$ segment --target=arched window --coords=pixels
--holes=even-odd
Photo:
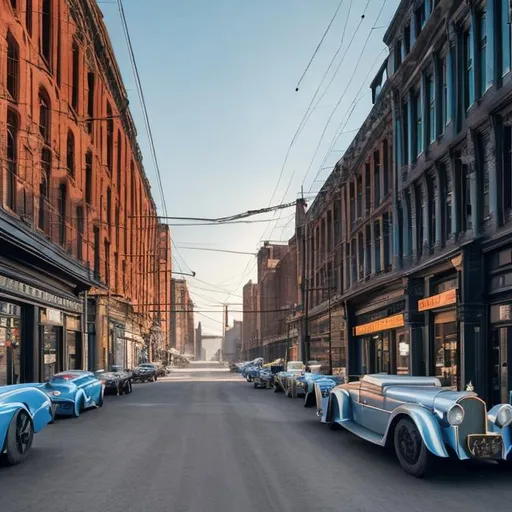
[[[110,104],[107,101],[107,163],[108,169],[112,174],[113,166],[113,142],[114,122],[112,118],[113,114]]]
[[[17,0],[10,0],[11,7],[16,11],[17,9]]]
[[[45,143],[49,145],[51,144],[51,105],[49,97],[45,89],[41,88],[39,92],[39,127],[40,133],[43,138]]]
[[[8,32],[7,37],[7,90],[14,102],[18,102],[19,88],[19,46],[18,44],[10,32]]]
[[[48,64],[51,64],[52,36],[52,0],[42,0],[41,17],[41,37],[40,44],[41,52]]]
[[[67,164],[67,168],[70,175],[74,177],[75,175],[75,140],[73,132],[69,129],[67,139],[67,156],[66,160]]]
[[[92,204],[92,195],[93,173],[93,164],[92,153],[89,149],[86,154],[85,161],[85,199],[87,204]]]
[[[51,174],[52,158],[50,150],[46,147],[42,149],[41,158],[41,174],[39,190],[39,228],[49,234],[49,196],[50,190],[49,186]]]
[[[16,188],[18,169],[18,144],[19,122],[18,116],[16,112],[8,108],[7,115],[7,166],[8,170],[7,183],[7,191],[6,204],[11,210],[15,210],[16,202]]]

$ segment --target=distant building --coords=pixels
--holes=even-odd
[[[171,290],[171,302],[173,306],[171,318],[171,345],[183,354],[192,355],[195,353],[194,305],[190,297],[186,279],[172,279]]]
[[[234,320],[233,325],[227,327],[223,341],[222,348],[222,359],[226,361],[233,361],[239,359],[241,354],[242,342],[242,334],[243,326],[242,328],[243,321]]]
[[[247,359],[253,358],[253,352],[258,350],[258,341],[259,333],[258,329],[259,321],[259,285],[250,281],[243,287],[243,317],[242,340],[242,349],[243,357]]]

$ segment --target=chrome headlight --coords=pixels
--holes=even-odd
[[[512,405],[504,404],[499,410],[498,414],[496,415],[495,424],[500,428],[504,428],[512,424]]]
[[[458,426],[463,422],[464,418],[464,410],[461,405],[457,404],[453,404],[455,405],[451,406],[447,413],[447,420],[450,425],[454,426]]]
[[[61,392],[59,391],[54,391],[50,394],[53,394],[51,395],[57,397],[61,395]]]

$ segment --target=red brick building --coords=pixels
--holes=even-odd
[[[171,315],[171,346],[177,350],[182,354],[186,354],[190,356],[195,355],[195,337],[194,314],[194,305],[191,299],[186,279],[172,279],[172,289],[171,298],[173,307]]]
[[[170,260],[167,228],[158,226],[155,203],[144,171],[134,123],[128,108],[128,99],[98,5],[92,0],[0,0],[0,66],[7,72],[0,75],[1,170],[0,191],[0,216],[11,229],[17,265],[25,268],[18,275],[20,284],[10,284],[11,288],[30,284],[34,279],[41,282],[35,310],[20,298],[20,294],[0,287],[0,297],[12,299],[5,308],[26,308],[34,318],[32,324],[18,330],[35,333],[37,341],[51,348],[22,378],[38,378],[72,366],[94,368],[111,364],[134,364],[164,324],[168,330],[169,304],[160,307],[165,298],[158,285],[170,278]],[[51,302],[56,308],[45,307],[45,293],[55,295]],[[5,270],[0,266],[0,276],[9,274]],[[64,307],[65,298],[71,302]]]
[[[258,351],[259,341],[259,287],[257,283],[253,283],[251,279],[243,288],[243,321],[242,344],[242,351],[244,358],[251,359],[258,356],[254,353]]]

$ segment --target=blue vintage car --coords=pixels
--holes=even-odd
[[[242,376],[249,382],[253,382],[254,379],[257,375],[262,367],[263,363],[263,358],[257,358],[247,363],[242,367],[240,372]]]
[[[286,396],[290,396],[292,389],[294,379],[302,375],[305,370],[305,366],[302,361],[289,361],[286,365],[286,370],[280,372],[276,374],[274,381],[274,392],[285,392]]]
[[[510,461],[512,448],[512,406],[508,404],[497,405],[487,412],[485,402],[472,392],[466,391],[460,392],[441,387],[440,381],[433,377],[415,377],[378,374],[363,376],[359,381],[337,386],[331,389],[327,407],[321,418],[333,427],[341,426],[362,438],[379,445],[393,447],[403,470],[419,478],[427,473],[435,457],[449,457],[448,448],[461,460],[472,459],[487,459],[503,462]]]
[[[41,389],[48,395],[55,406],[55,411],[57,415],[78,417],[83,410],[95,407],[102,407],[105,387],[105,382],[96,377],[92,372],[75,370],[58,373],[41,386]]]
[[[0,386],[0,452],[9,465],[21,463],[26,459],[32,445],[34,433],[38,433],[47,425],[53,421],[52,403],[47,395],[37,388],[38,384],[21,384],[23,385]]]
[[[293,396],[304,396],[304,407],[312,407],[316,404],[315,384],[321,385],[322,389],[326,388],[328,386],[334,387],[334,385],[338,385],[344,383],[344,379],[342,376],[334,375],[327,375],[316,373],[305,373],[300,376],[295,378],[296,384]]]

